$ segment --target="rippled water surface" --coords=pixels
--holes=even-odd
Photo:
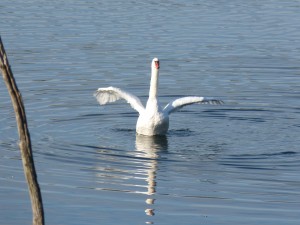
[[[72,224],[212,224],[244,224],[295,225],[300,223],[299,211],[300,207],[300,63],[300,1],[192,1],[174,0],[157,2],[153,1],[74,1],[2,0],[0,4],[1,35],[15,76],[24,99],[33,145],[36,166],[43,197],[47,224],[63,225]],[[135,129],[137,114],[123,101],[99,107],[92,93],[99,87],[116,86],[127,90],[140,97],[143,102],[147,101],[150,73],[150,63],[153,57],[158,57],[161,62],[159,95],[161,103],[165,104],[178,97],[191,95],[210,96],[222,99],[226,104],[220,106],[198,105],[186,107],[171,117],[170,130],[166,137],[153,138],[136,136]],[[5,84],[0,81],[0,225],[31,224],[31,208],[21,162],[14,114]]]

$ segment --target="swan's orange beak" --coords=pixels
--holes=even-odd
[[[156,69],[159,69],[160,68],[159,61],[155,61],[155,65]]]

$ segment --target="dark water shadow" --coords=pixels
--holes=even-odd
[[[196,132],[191,130],[187,128],[188,129],[170,129],[167,134],[168,136],[183,137],[194,136],[198,134]]]

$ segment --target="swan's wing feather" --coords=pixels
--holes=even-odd
[[[172,101],[165,106],[164,111],[165,112],[169,114],[170,114],[177,111],[183,107],[189,105],[197,103],[200,104],[223,104],[223,101],[215,99],[216,98],[203,97],[192,96],[188,97],[185,97],[179,98],[173,101]]]
[[[134,109],[140,113],[145,110],[144,107],[139,98],[121,89],[113,87],[109,87],[105,88],[99,88],[94,94],[94,95],[99,103],[100,105],[104,105],[108,103],[118,101],[116,100],[122,99],[126,100],[131,106]]]

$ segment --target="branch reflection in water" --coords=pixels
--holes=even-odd
[[[146,193],[148,196],[145,202],[148,206],[146,210],[145,211],[146,215],[150,216],[154,216],[155,215],[154,210],[154,206],[155,199],[153,196],[156,192],[156,176],[158,168],[158,160],[160,156],[158,152],[167,151],[168,147],[168,141],[166,136],[150,136],[136,135],[136,147],[137,155],[140,157],[144,157],[149,159],[148,163],[147,164],[148,169],[147,180],[146,178],[147,184],[147,189],[148,189]],[[147,224],[153,224],[153,222],[149,221],[148,220]]]

